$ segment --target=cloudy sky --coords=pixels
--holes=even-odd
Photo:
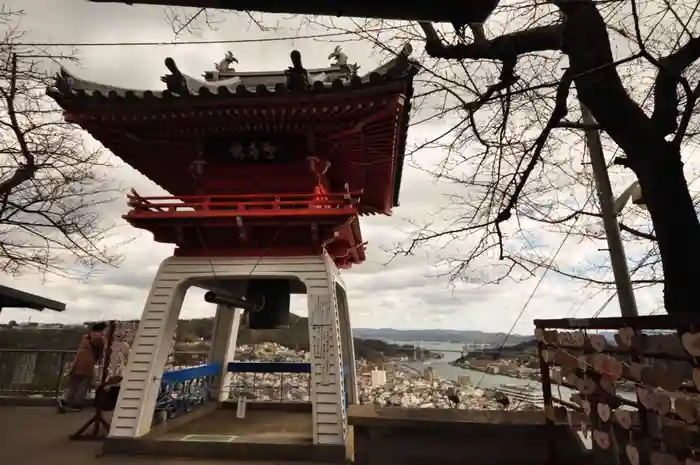
[[[373,217],[362,220],[364,238],[369,242],[368,261],[343,274],[348,285],[352,320],[354,327],[432,328],[509,330],[537,283],[537,278],[522,282],[504,281],[498,285],[481,286],[476,282],[457,282],[452,286],[434,265],[438,253],[425,248],[412,257],[398,258],[385,267],[390,255],[382,251],[403,240],[413,221],[420,223],[445,204],[448,195],[462,195],[460,188],[436,182],[419,169],[408,167],[403,179],[401,205],[392,217]],[[27,320],[64,323],[105,318],[136,318],[140,315],[151,281],[160,262],[172,253],[173,246],[153,243],[150,234],[131,229],[119,218],[128,209],[121,199],[105,208],[104,217],[115,222],[120,237],[134,239],[120,250],[126,257],[120,268],[105,270],[98,276],[84,282],[27,274],[17,277],[0,276],[0,283],[66,302],[67,310],[64,314],[42,313],[10,309],[2,310],[0,321]],[[66,65],[72,72],[88,80],[124,87],[163,89],[159,77],[164,74],[163,58],[173,57],[185,73],[198,76],[222,58],[226,50],[231,50],[240,62],[236,69],[249,71],[287,68],[290,50],[301,50],[306,67],[324,67],[335,44],[328,40],[298,39],[252,43],[135,47],[119,46],[79,47],[80,63]],[[162,7],[92,4],[82,0],[18,0],[4,3],[11,8],[23,8],[26,15],[20,27],[28,32],[24,40],[34,42],[73,43],[154,41],[169,42],[176,39]],[[532,319],[576,315],[589,317],[610,297],[610,293],[583,288],[581,283],[551,274],[544,279],[516,327],[516,333],[532,332]],[[213,30],[204,29],[195,36],[184,33],[177,40],[238,40],[324,33],[321,28],[299,24],[299,19],[267,16],[264,22],[280,26],[277,31],[261,31],[242,16],[230,15]],[[585,260],[604,264],[605,254],[600,243],[570,241],[559,252],[559,261],[574,264]],[[124,188],[134,188],[143,195],[157,195],[161,192],[155,185],[115,158],[114,182]],[[366,43],[342,39],[345,52],[366,71],[380,64],[382,58]],[[213,316],[213,306],[203,302],[202,293],[193,288],[188,294],[182,313],[183,317]],[[552,254],[561,241],[561,237],[534,230],[530,239],[539,244],[544,255]],[[637,299],[642,314],[658,308],[659,290],[640,290]],[[418,143],[440,130],[442,122],[417,126],[408,134],[412,143]],[[438,150],[426,150],[415,156],[415,163],[428,168],[443,156]],[[294,301],[294,311],[305,315],[305,300],[301,298]],[[614,315],[620,311],[614,298],[603,314]],[[615,186],[617,192],[625,188],[624,179]]]

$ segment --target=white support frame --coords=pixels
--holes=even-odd
[[[212,342],[209,356],[208,363],[221,363],[222,367],[220,374],[214,380],[211,396],[219,402],[224,402],[229,400],[229,392],[228,387],[230,386],[232,377],[227,368],[229,363],[234,361],[241,315],[241,309],[232,309],[224,305],[217,305]]]
[[[336,294],[336,285],[345,288],[337,268],[328,255],[322,256],[247,258],[225,257],[200,258],[196,257],[172,257],[163,261],[156,275],[141,318],[124,376],[109,435],[113,437],[139,438],[150,431],[162,374],[187,288],[205,280],[209,283],[216,279],[279,278],[299,279],[306,287],[309,310],[311,365],[311,394],[313,417],[313,439],[315,444],[344,444],[347,433],[347,418],[345,404],[345,387],[343,381],[343,364],[348,364],[354,381],[354,356],[351,346],[344,351],[342,345],[352,341],[346,305],[340,305],[344,310],[341,316]],[[216,342],[216,357],[229,361],[235,349],[237,330],[233,331],[239,319],[230,314],[231,321],[225,322]],[[221,400],[226,376],[222,376],[217,395]],[[353,387],[351,397],[357,397]]]

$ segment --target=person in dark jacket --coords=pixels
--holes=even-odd
[[[64,394],[63,398],[58,399],[59,407],[59,411],[63,413],[69,411],[78,411],[82,409],[87,394],[91,388],[96,364],[102,359],[106,343],[103,333],[106,327],[106,323],[100,322],[92,325],[89,333],[84,335],[80,343],[75,357],[71,365],[68,375],[69,379],[67,388]]]

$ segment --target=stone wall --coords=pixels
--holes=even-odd
[[[550,427],[555,440],[551,443],[557,448],[551,450],[548,433],[542,412],[462,411],[454,410],[376,408],[369,406],[352,406],[349,421],[353,428],[354,444],[354,457],[356,465],[423,465],[429,463],[438,463],[442,465],[463,465],[468,464],[491,465],[510,465],[514,464],[531,465],[553,464],[572,465],[585,462],[586,452],[575,433],[565,424]]]

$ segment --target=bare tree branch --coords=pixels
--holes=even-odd
[[[453,192],[429,219],[413,221],[410,237],[390,249],[395,254],[413,254],[421,246],[433,253],[443,273],[453,279],[498,283],[505,279],[520,280],[536,276],[538,269],[548,269],[602,287],[612,286],[605,254],[575,264],[548,256],[554,238],[597,249],[604,247],[605,235],[595,203],[595,187],[586,160],[583,132],[591,126],[581,124],[577,98],[592,112],[610,160],[609,169],[615,190],[622,190],[636,179],[641,185],[647,212],[631,207],[622,213],[620,225],[637,286],[665,284],[665,306],[669,312],[695,311],[695,283],[686,264],[700,262],[700,226],[696,212],[700,190],[686,179],[684,164],[698,146],[700,82],[699,4],[693,0],[612,2],[588,0],[548,0],[544,2],[502,2],[486,26],[492,38],[475,44],[455,35],[451,27],[375,20],[342,20],[305,17],[300,24],[357,34],[355,38],[369,42],[381,58],[389,58],[399,43],[424,41],[422,73],[415,80],[413,127],[420,126],[424,135],[409,148],[406,164],[434,177],[437,182],[460,186],[459,194]],[[427,167],[417,154],[427,151],[442,154],[441,160]]]
[[[100,265],[116,265],[121,258],[103,245],[111,228],[99,215],[99,208],[112,200],[115,190],[106,174],[109,166],[101,150],[88,148],[84,143],[77,128],[62,121],[60,112],[45,95],[45,90],[50,81],[47,64],[42,57],[52,60],[62,58],[15,44],[23,35],[15,26],[20,15],[15,11],[1,10],[0,21],[6,28],[0,50],[0,270],[14,274],[30,270],[70,277],[83,277],[92,272]]]

